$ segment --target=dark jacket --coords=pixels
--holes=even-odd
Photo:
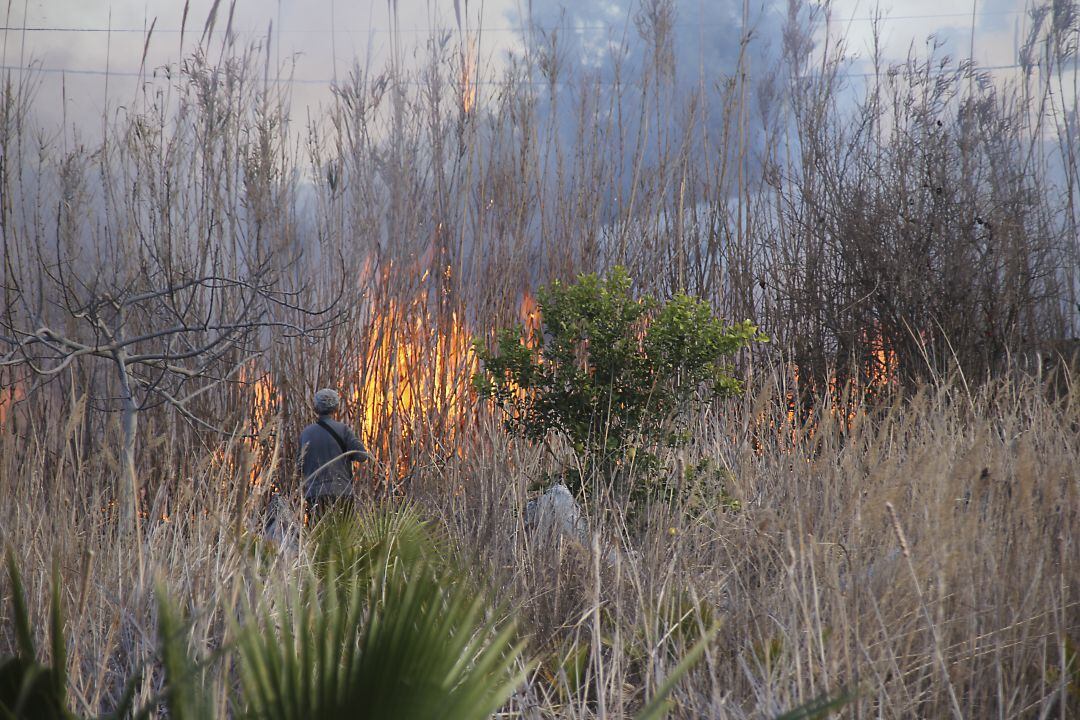
[[[366,461],[370,456],[355,434],[347,425],[323,415],[320,419],[336,431],[345,445],[345,454],[335,438],[323,427],[316,423],[309,424],[301,433],[299,445],[302,471],[304,479],[303,487],[304,497],[309,500],[329,496],[334,497],[351,496],[353,492],[353,479],[351,463]]]

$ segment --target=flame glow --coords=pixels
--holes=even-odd
[[[870,388],[879,389],[898,382],[898,360],[896,351],[889,347],[882,333],[878,331],[873,333],[865,333],[864,338],[870,350],[870,358],[864,371]]]
[[[461,49],[460,87],[461,99],[461,107],[464,114],[469,115],[476,107],[477,93],[478,48],[475,38],[470,34]]]
[[[359,370],[359,379],[352,400],[362,410],[361,421],[362,436],[369,448],[389,454],[406,451],[410,445],[423,439],[452,443],[466,421],[470,378],[477,368],[477,360],[472,348],[472,335],[457,312],[450,312],[441,320],[430,315],[426,297],[422,295],[407,305],[391,299],[386,310],[376,316],[367,330]]]
[[[838,373],[832,372],[823,392],[816,390],[815,383],[800,379],[799,367],[794,363],[787,363],[779,389],[783,399],[783,416],[777,419],[762,409],[755,421],[755,451],[764,452],[766,443],[762,441],[762,437],[775,436],[781,446],[793,450],[803,438],[813,438],[819,429],[820,420],[807,416],[804,400],[809,397],[826,409],[829,418],[837,422],[842,431],[848,431],[867,410],[867,402],[883,395],[891,388],[899,387],[899,368],[897,355],[880,332],[872,330],[863,333],[862,337],[866,354],[850,379],[843,381]]]
[[[215,453],[216,464],[224,469],[226,477],[238,473],[247,476],[251,485],[256,486],[272,481],[267,475],[271,473],[274,463],[277,426],[276,419],[281,407],[280,393],[274,383],[271,374],[266,372],[254,377],[255,371],[244,367],[239,374],[240,385],[247,397],[248,407],[249,431],[241,437],[239,446],[246,450],[240,457],[224,448]]]
[[[423,289],[404,300],[392,297],[376,301],[372,316],[355,342],[349,345],[341,377],[346,421],[356,422],[362,441],[383,465],[388,484],[398,483],[428,451],[444,456],[460,452],[462,434],[476,418],[471,378],[480,367],[473,348],[473,334],[461,312],[440,302],[446,295],[445,288],[438,288],[440,279],[450,281],[450,269],[437,272],[423,271],[418,279]],[[864,409],[866,399],[880,395],[899,381],[897,356],[881,334],[870,330],[863,335],[867,354],[854,379],[844,384],[835,373],[822,391],[828,396],[827,413],[843,429],[850,429]],[[752,422],[755,448],[764,453],[766,446],[793,448],[819,431],[820,421],[806,417],[803,393],[815,394],[794,364],[787,366],[779,391],[783,410],[778,417],[761,408]],[[252,431],[245,441],[249,450],[251,483],[260,484],[264,469],[273,465],[274,443],[268,441],[282,398],[269,373],[251,379],[241,378],[248,390]],[[534,295],[525,291],[517,309],[525,331],[525,343],[530,346],[538,342],[542,324],[540,308]],[[366,279],[373,275],[369,262],[363,272]],[[0,397],[0,421],[4,416],[4,397]],[[390,269],[378,274],[385,283]]]
[[[530,346],[532,345],[534,336],[540,331],[542,319],[540,309],[537,301],[533,295],[526,290],[523,294],[520,310],[520,314],[525,327],[526,343]]]
[[[251,411],[251,421],[256,432],[265,427],[279,407],[280,397],[269,373],[265,373],[256,379],[252,386],[253,390],[253,403]]]
[[[11,409],[25,398],[25,392],[21,383],[16,383],[0,390],[0,426],[4,425],[11,413]]]

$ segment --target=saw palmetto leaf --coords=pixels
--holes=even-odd
[[[262,608],[263,622],[250,623],[239,642],[245,711],[249,717],[288,720],[295,718],[486,718],[505,702],[523,678],[524,667],[513,621],[501,619],[478,588],[450,565],[415,511],[377,511],[359,518],[344,516],[321,526],[318,537],[320,566],[291,591],[280,592],[274,608]]]

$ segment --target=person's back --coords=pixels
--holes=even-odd
[[[315,408],[318,418],[316,422],[305,427],[301,433],[299,443],[304,497],[309,505],[317,506],[353,498],[353,482],[352,463],[368,460],[370,456],[354,433],[348,426],[333,418],[340,402],[336,391],[325,389],[315,393]]]

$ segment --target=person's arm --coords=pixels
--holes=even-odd
[[[300,440],[300,444],[299,451],[296,457],[297,469],[301,478],[306,479],[307,475],[306,468],[308,451],[310,442],[306,441],[302,433]]]
[[[349,454],[349,458],[351,462],[364,462],[372,459],[373,457],[365,448],[351,428],[345,425],[346,435],[345,439]]]

